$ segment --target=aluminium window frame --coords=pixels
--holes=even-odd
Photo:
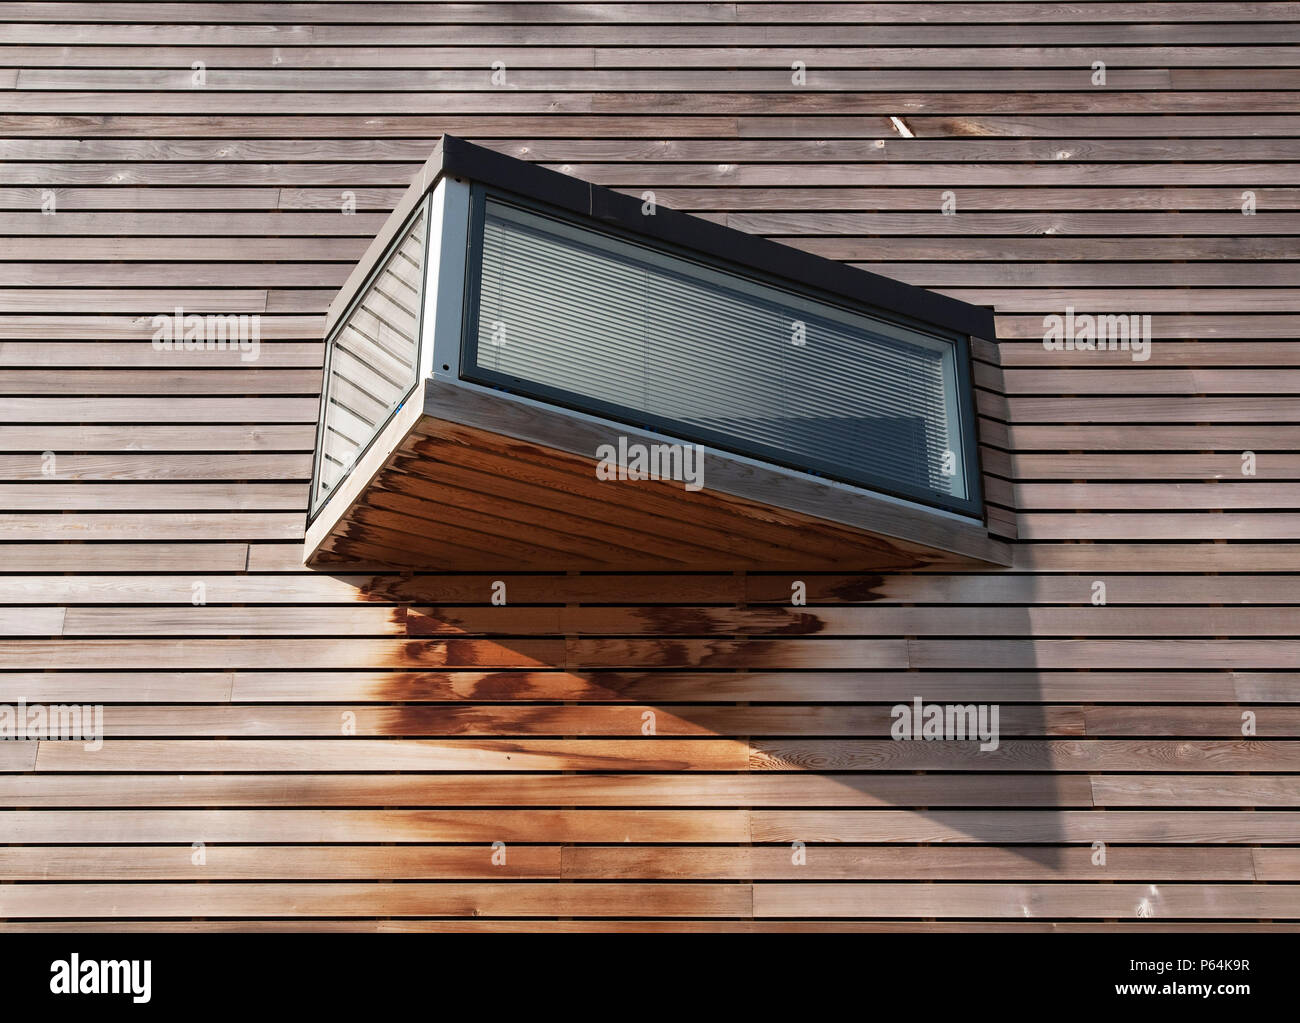
[[[807,282],[808,273],[789,276],[690,244],[691,238],[667,240],[635,229],[669,211],[660,210],[652,217],[642,215],[635,200],[636,220],[629,223],[626,216],[597,218],[514,189],[470,177],[470,201],[458,373],[460,379],[480,386],[507,391],[567,410],[691,442],[860,490],[981,522],[986,521],[969,332],[866,302],[853,296]],[[866,473],[850,476],[837,471],[834,461],[799,456],[757,442],[664,417],[478,366],[479,300],[487,205],[489,198],[557,221],[571,228],[594,233],[773,289],[846,313],[885,322],[949,343],[953,353],[953,375],[950,390],[954,392],[956,426],[962,449],[967,496],[961,497],[924,488],[900,486],[898,480]],[[799,264],[801,255],[872,279],[871,274],[783,246],[774,246],[791,254],[790,264]],[[709,222],[679,214],[673,219],[713,227]],[[756,238],[724,227],[724,231],[748,239]]]
[[[307,527],[311,525],[328,504],[333,494],[351,475],[355,467],[383,433],[385,428],[395,415],[423,385],[427,372],[422,356],[423,330],[429,285],[427,274],[433,229],[432,218],[433,188],[430,188],[412,208],[372,265],[325,336],[321,395],[309,486]],[[331,368],[337,341],[374,282],[384,270],[392,256],[402,245],[409,231],[422,216],[425,221],[425,233],[420,271],[421,293],[416,322],[414,379],[410,386],[395,403],[364,444],[357,449],[344,472],[336,479],[330,490],[317,502],[317,489],[324,456],[324,432],[327,419]]]

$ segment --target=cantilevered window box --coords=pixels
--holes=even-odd
[[[1009,546],[985,526],[970,353],[972,339],[994,337],[991,312],[831,261],[445,137],[331,306],[306,543],[307,563],[363,562],[410,569],[895,568],[954,562],[1009,563]]]

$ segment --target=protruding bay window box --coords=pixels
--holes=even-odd
[[[445,137],[331,307],[306,546],[308,564],[358,563],[414,569],[622,569],[904,568],[951,563],[1009,564],[1009,546],[985,527],[970,354],[971,339],[994,337],[991,312],[667,209]]]

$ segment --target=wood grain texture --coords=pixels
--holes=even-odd
[[[1300,526],[1300,287],[1300,4],[1260,3],[672,3],[462,4],[94,3],[9,5],[0,62],[0,705],[102,707],[102,744],[60,737],[57,716],[0,745],[0,922],[6,930],[723,931],[1294,931],[1300,927]],[[1011,550],[1008,567],[881,549],[875,562],[847,563],[843,538],[704,507],[666,526],[666,504],[601,505],[585,474],[517,445],[464,452],[455,435],[420,434],[365,510],[366,539],[337,537],[311,569],[302,564],[306,503],[330,304],[443,132],[814,253],[995,308],[999,335],[974,345],[981,453],[990,517]],[[999,707],[999,745],[891,740],[893,707],[923,701]],[[155,349],[152,317],[185,311],[261,315],[260,354]],[[1150,354],[1043,348],[1044,316],[1077,313],[1151,316]],[[530,566],[520,555],[545,527],[563,536],[556,565]],[[504,508],[483,483],[509,472],[515,504]],[[469,552],[473,571],[438,569],[433,558]],[[669,540],[672,564],[638,562]]]
[[[594,451],[611,437],[607,429],[562,415],[428,380],[421,418],[397,417],[382,427],[345,487],[323,507],[307,539],[307,565],[320,566],[326,557],[357,557],[394,568],[473,569],[504,555],[528,569],[692,569],[706,571],[791,567],[911,568],[945,564],[1010,563],[1009,548],[995,534],[1011,530],[936,516],[896,502],[866,500],[817,480],[748,465],[720,451],[705,451],[699,472],[711,482],[695,492],[674,480],[610,480],[597,478]],[[622,427],[634,442],[655,443],[653,435]]]

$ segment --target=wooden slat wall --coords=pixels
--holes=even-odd
[[[1090,3],[39,3],[4,6],[0,20],[0,568],[0,701],[103,703],[104,749],[57,741],[0,742],[0,927],[18,928],[623,929],[904,929],[1293,928],[1300,919],[1300,347],[1300,3]],[[1005,396],[981,393],[992,519],[1019,532],[1011,570],[876,575],[806,574],[808,607],[788,607],[792,575],[511,575],[508,562],[468,576],[304,572],[301,552],[326,307],[442,131],[824,254],[997,308]],[[890,741],[888,706],[913,699],[1001,705],[1002,746]],[[1153,356],[1044,351],[1043,316],[1063,309],[1153,316]],[[153,350],[151,316],[186,311],[262,314],[261,357]],[[494,579],[508,581],[508,606],[490,605]],[[492,62],[505,61],[507,85],[492,87]]]

